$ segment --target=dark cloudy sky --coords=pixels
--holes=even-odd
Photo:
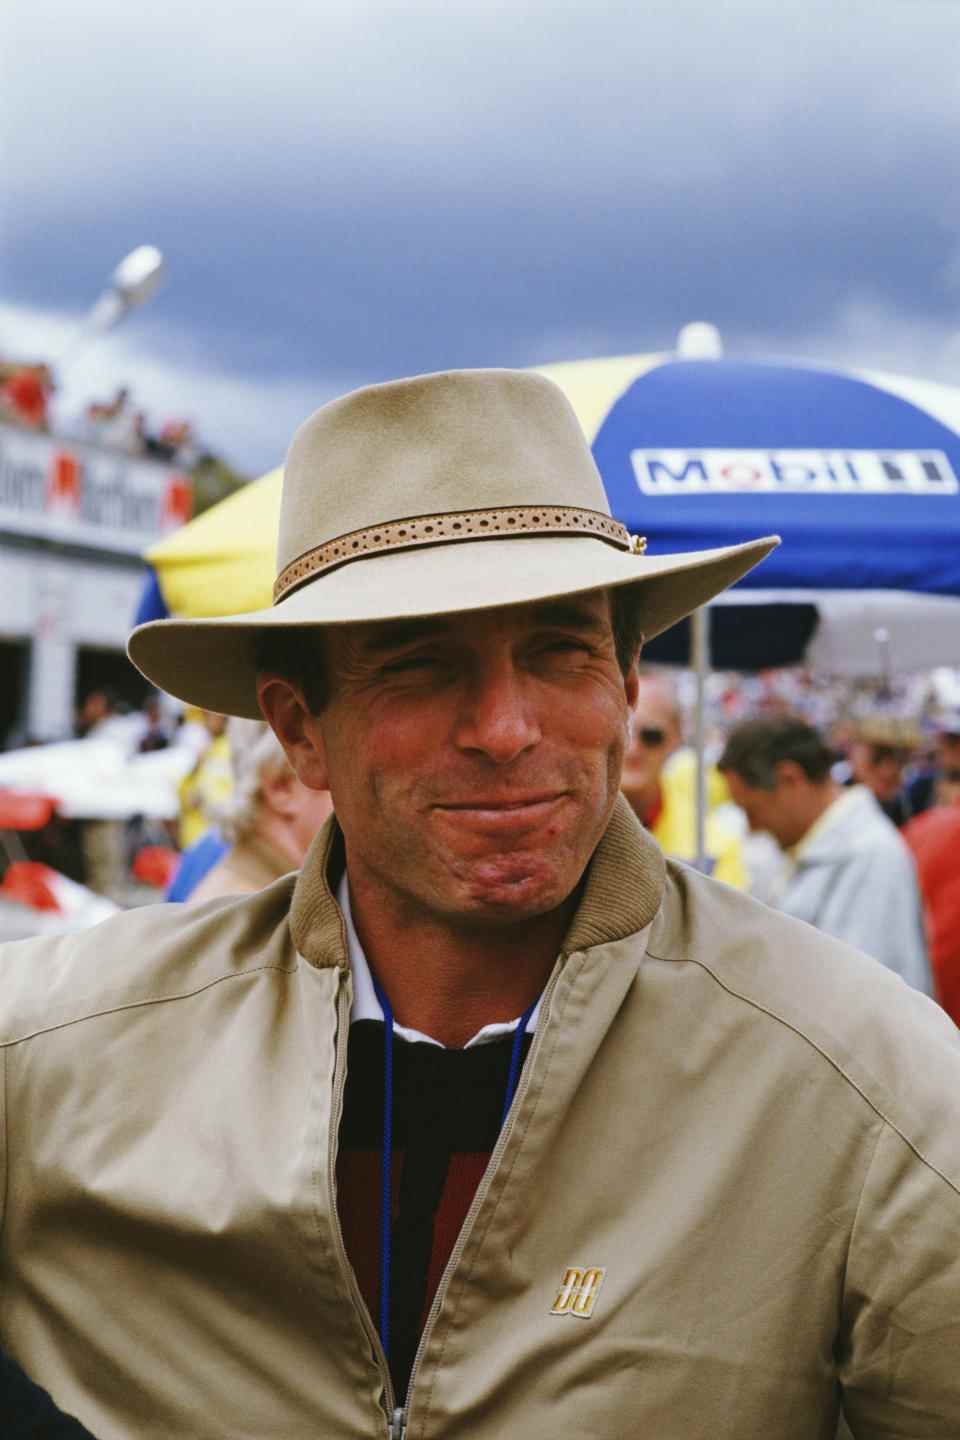
[[[520,364],[670,348],[684,322],[705,318],[720,327],[728,354],[807,356],[960,381],[960,0],[409,0],[229,0],[168,0],[156,7],[101,0],[5,0],[0,16],[0,122],[5,194],[0,228],[0,353],[57,355],[120,256],[143,241],[166,252],[169,278],[153,300],[64,371],[59,413],[67,421],[88,394],[128,380],[150,415],[192,414],[211,443],[251,472],[278,462],[293,427],[320,402],[357,383],[450,366]]]

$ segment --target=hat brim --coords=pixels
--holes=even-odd
[[[731,547],[665,555],[636,555],[582,536],[554,536],[528,539],[493,539],[384,554],[353,562],[311,581],[271,609],[207,619],[173,619],[149,622],[133,631],[127,649],[132,662],[154,685],[188,703],[224,714],[260,719],[256,690],[257,638],[270,628],[345,624],[461,613],[560,597],[608,587],[635,586],[642,595],[644,639],[651,639],[739,580],[780,543],[775,535]]]

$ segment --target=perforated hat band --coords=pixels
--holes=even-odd
[[[350,562],[377,554],[480,539],[545,535],[588,535],[634,554],[644,554],[646,539],[631,535],[624,526],[603,512],[578,507],[533,505],[463,510],[404,518],[354,530],[308,550],[284,568],[273,586],[273,605],[277,605],[305,583]]]

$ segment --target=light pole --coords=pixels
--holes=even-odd
[[[82,323],[78,332],[56,363],[59,369],[72,362],[81,348],[99,335],[114,327],[130,310],[141,304],[152,295],[162,279],[165,266],[164,257],[159,249],[151,245],[141,245],[125,256],[114,269],[108,286],[99,297]]]

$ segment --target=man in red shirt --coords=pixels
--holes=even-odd
[[[937,997],[955,1022],[960,1026],[960,803],[936,806],[911,819],[901,832],[914,856],[926,913],[930,958],[934,976]]]

